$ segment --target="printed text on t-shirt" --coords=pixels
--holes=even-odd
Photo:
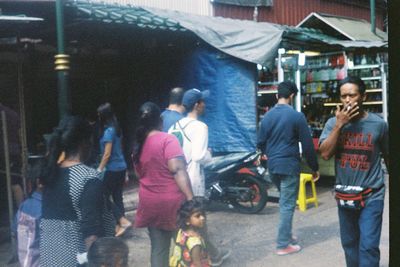
[[[373,140],[373,135],[370,133],[360,133],[346,132],[341,135],[340,141],[340,147],[343,149],[339,155],[340,168],[344,168],[349,167],[354,170],[365,171],[369,170],[371,161],[370,157],[374,149]]]

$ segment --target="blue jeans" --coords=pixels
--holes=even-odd
[[[340,233],[342,246],[344,250],[347,267],[379,267],[380,253],[379,248],[382,224],[382,217],[384,204],[383,200],[376,200],[369,202],[362,210],[353,210],[342,208],[338,208],[339,221],[340,225]]]
[[[279,206],[280,208],[280,219],[277,240],[277,249],[286,248],[290,243],[292,235],[292,222],[298,194],[300,175],[290,175],[270,174],[272,180],[277,187],[280,192]]]

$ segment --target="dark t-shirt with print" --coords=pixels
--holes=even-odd
[[[388,127],[386,122],[380,116],[369,112],[367,116],[357,121],[346,124],[342,129],[339,138],[335,156],[336,184],[358,186],[369,188],[377,189],[382,187],[384,183],[384,175],[381,164],[381,153],[387,153],[388,149]],[[336,123],[336,116],[327,121],[319,141],[321,143],[328,137]],[[372,195],[371,199],[383,199],[384,195],[384,188],[383,188]]]

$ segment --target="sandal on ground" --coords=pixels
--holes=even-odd
[[[119,226],[118,230],[116,232],[115,237],[119,237],[123,235],[126,231],[126,230],[132,226],[132,223],[130,222],[126,224],[124,224]]]

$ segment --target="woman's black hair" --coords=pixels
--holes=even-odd
[[[144,143],[149,132],[153,130],[160,130],[161,124],[161,116],[160,118],[161,113],[160,109],[157,105],[152,102],[146,102],[140,107],[139,114],[139,119],[138,126],[136,130],[134,146],[133,151],[133,157],[134,163],[138,163],[142,150]]]
[[[99,137],[103,136],[103,135],[105,128],[110,126],[114,127],[117,135],[119,138],[121,135],[121,129],[120,129],[118,121],[112,109],[111,104],[107,102],[101,105],[97,108],[97,112],[98,112],[100,126],[99,129]]]
[[[87,121],[77,116],[68,116],[61,120],[59,124],[50,135],[47,141],[47,149],[46,160],[43,172],[43,185],[50,185],[57,177],[59,167],[57,162],[62,152],[64,152],[66,158],[82,153],[81,160],[89,153],[91,136],[92,129]],[[82,147],[86,150],[81,151]]]
[[[196,197],[191,200],[186,201],[183,203],[178,211],[177,226],[182,229],[185,230],[189,228],[190,227],[187,223],[193,213],[197,212],[201,212],[204,216],[205,214],[205,209],[203,203],[204,201],[201,199]]]
[[[87,254],[88,262],[88,267],[128,267],[128,262],[129,248],[121,239],[113,237],[104,237],[100,238],[93,242],[88,251],[88,256]]]

